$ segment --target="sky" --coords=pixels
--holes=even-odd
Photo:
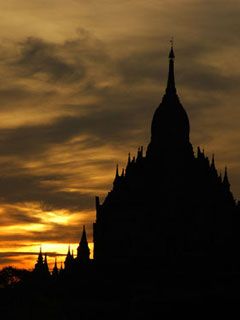
[[[87,234],[92,252],[92,224],[95,219],[95,196],[99,195],[102,201],[111,188],[116,164],[124,168],[129,151],[134,156],[139,145],[147,146],[150,136],[150,126],[153,113],[161,101],[166,85],[168,62],[169,40],[174,37],[176,87],[182,103],[189,115],[191,126],[191,141],[194,147],[201,146],[210,158],[214,152],[217,168],[222,171],[227,165],[233,194],[236,199],[240,199],[240,58],[240,2],[236,0],[92,0],[0,0],[0,212],[0,267],[11,265],[33,269],[40,246],[49,256],[50,268],[56,255],[59,263],[63,260],[70,243],[75,253],[81,236],[82,226],[86,225]]]

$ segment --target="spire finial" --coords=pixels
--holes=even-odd
[[[118,163],[116,166],[116,170],[115,177],[113,182],[113,186],[116,187],[118,185],[119,179],[119,172]]]
[[[116,166],[116,178],[119,177],[118,164]]]
[[[172,93],[176,93],[175,83],[174,70],[174,63],[175,55],[173,49],[173,36],[170,41],[171,45],[171,46],[169,54],[169,68],[168,79],[166,91],[167,94]]]
[[[131,161],[131,156],[129,151],[128,156],[128,163],[127,164],[129,165]]]
[[[223,183],[228,190],[230,188],[230,184],[228,179],[228,175],[227,168],[225,165],[224,175],[223,179]]]
[[[228,175],[227,168],[225,165],[224,174],[224,181],[228,183],[229,183],[228,180]]]
[[[172,61],[175,57],[174,50],[173,49],[174,39],[175,38],[171,37],[170,42],[171,46],[169,54],[169,59],[172,59]]]
[[[81,241],[85,242],[87,238],[86,236],[86,232],[85,225],[83,225],[82,234],[80,242],[83,242]]]

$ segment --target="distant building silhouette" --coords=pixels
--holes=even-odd
[[[54,266],[52,272],[52,276],[57,279],[59,274],[59,271],[57,265],[57,260],[55,257],[55,261]]]
[[[67,253],[64,263],[64,267],[66,268],[64,268],[67,272],[71,272],[74,267],[74,257],[72,253],[71,255],[70,248],[70,244],[68,248],[68,253]]]
[[[70,245],[68,247],[68,251],[64,263],[64,269],[61,261],[61,266],[60,271],[57,266],[57,261],[55,258],[55,263],[52,272],[52,276],[56,278],[62,274],[68,275],[75,274],[80,271],[84,268],[88,267],[90,262],[90,253],[85,226],[83,226],[82,236],[77,249],[77,255],[74,259],[74,254],[71,250]],[[47,259],[47,255],[46,252],[43,259],[42,249],[40,247],[40,250],[34,270],[33,269],[35,275],[41,277],[50,275]]]
[[[40,249],[37,261],[35,265],[34,271],[37,272],[42,272],[44,269],[44,262],[42,252],[41,246]]]
[[[90,260],[90,251],[88,243],[86,231],[85,226],[83,226],[82,236],[77,249],[77,255],[74,259],[74,255],[73,251],[71,252],[70,246],[69,244],[68,251],[64,263],[64,273],[70,275],[74,273],[75,274],[81,271],[82,268],[84,268],[88,267]]]
[[[43,257],[42,250],[40,246],[40,249],[37,261],[35,265],[35,267],[33,271],[36,276],[40,278],[46,278],[51,275],[50,274],[47,260],[47,256],[46,252],[43,259]]]

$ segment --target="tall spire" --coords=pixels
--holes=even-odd
[[[90,250],[88,246],[87,236],[86,233],[85,226],[83,226],[83,230],[81,239],[79,245],[77,249],[77,261],[82,262],[88,262],[90,258],[89,259],[90,254]]]
[[[43,267],[44,261],[42,253],[42,248],[40,245],[40,250],[38,256],[37,261],[35,265],[35,269],[34,270],[38,271],[42,269]]]
[[[167,86],[165,95],[164,95],[161,103],[154,113],[151,128],[151,140],[148,146],[146,156],[154,159],[165,158],[162,156],[164,152],[169,158],[172,158],[178,156],[184,161],[193,156],[192,146],[189,140],[189,136],[190,128],[188,116],[180,101],[176,92],[174,76],[174,57],[173,45],[172,43],[169,55],[169,69]]]
[[[52,272],[53,277],[55,277],[55,279],[58,275],[59,271],[57,265],[57,259],[55,256],[55,262]]]
[[[49,269],[47,259],[47,255],[45,252],[44,264],[44,268],[47,275],[49,274]]]
[[[84,242],[87,240],[86,236],[86,232],[85,225],[83,225],[83,229],[81,241],[85,241]]]
[[[119,174],[118,163],[116,166],[116,171],[115,178],[113,182],[113,186],[116,187],[118,185],[119,179]]]
[[[70,245],[69,243],[68,250],[64,263],[65,269],[68,272],[72,270],[74,259],[71,253],[70,246]]]
[[[118,163],[116,166],[116,171],[115,178],[118,178],[119,176]]]
[[[230,184],[228,178],[227,167],[225,167],[225,170],[223,179],[223,183],[225,187],[229,190],[230,188]]]
[[[39,252],[38,259],[40,262],[40,259],[43,263],[42,247],[41,245],[40,247],[40,251]]]
[[[175,56],[173,48],[173,38],[171,41],[171,48],[169,54],[169,66],[168,79],[166,91],[166,94],[175,94],[176,92],[175,82],[174,71],[174,62]]]
[[[59,273],[62,274],[63,274],[63,265],[61,260],[60,269]]]
[[[45,257],[43,258],[42,250],[41,246],[40,249],[37,261],[34,268],[34,273],[40,277],[45,277],[49,276],[49,270],[47,260],[47,256],[45,252]]]
[[[127,164],[128,166],[131,162],[131,156],[129,151],[128,156],[128,160]]]

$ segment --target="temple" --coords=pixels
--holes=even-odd
[[[171,272],[171,279],[164,286],[169,289],[169,283],[179,274],[183,275],[184,282],[179,286],[185,287],[188,280],[191,285],[191,274],[198,274],[205,282],[212,271],[216,275],[239,270],[240,261],[236,253],[240,242],[238,228],[240,224],[239,204],[235,200],[230,189],[230,184],[226,167],[223,177],[216,168],[214,155],[209,159],[200,147],[194,152],[190,139],[190,126],[188,116],[178,96],[175,81],[174,69],[175,55],[172,46],[169,55],[169,69],[166,89],[161,102],[154,113],[151,126],[151,138],[145,153],[142,146],[138,148],[137,155],[132,158],[129,153],[126,166],[120,174],[117,165],[112,189],[101,204],[99,197],[96,197],[96,220],[93,225],[94,259],[90,259],[90,254],[85,227],[83,227],[81,239],[75,257],[69,245],[63,268],[59,270],[56,262],[52,273],[55,278],[61,274],[68,276],[79,274],[80,278],[88,278],[89,274],[85,270],[95,274],[95,280],[104,279],[112,274],[112,284],[120,279],[124,279],[122,283],[128,284],[138,277],[147,282],[152,277],[153,283],[159,278],[166,279],[166,274]],[[35,274],[47,277],[49,273],[46,255],[44,260],[41,250],[34,270]],[[105,282],[100,284],[105,287]]]
[[[65,258],[64,265],[64,270],[61,262],[61,269],[59,270],[57,265],[57,261],[55,257],[55,262],[52,271],[52,276],[56,279],[60,274],[67,276],[75,275],[79,272],[84,271],[90,268],[91,261],[90,258],[90,253],[85,226],[83,226],[82,236],[77,249],[77,255],[75,258],[73,251],[71,253],[70,244],[68,247],[68,251]],[[47,259],[47,254],[46,252],[43,259],[42,249],[40,247],[38,258],[33,271],[37,278],[42,279],[46,279],[50,277],[50,274]]]
[[[231,246],[233,221],[237,208],[235,201],[231,192],[226,169],[223,179],[215,167],[214,155],[211,162],[200,148],[194,153],[192,145],[189,139],[190,129],[188,116],[180,101],[175,84],[174,67],[175,54],[172,46],[169,55],[169,70],[166,90],[161,102],[153,116],[151,127],[151,139],[145,154],[142,146],[138,150],[136,158],[128,156],[126,167],[120,176],[117,167],[112,189],[101,204],[98,196],[96,199],[96,221],[93,226],[94,234],[94,259],[97,264],[121,264],[152,265],[157,263],[160,268],[174,268],[179,271],[194,267],[215,265],[218,269],[225,266],[226,259],[233,247]]]
[[[239,306],[240,266],[239,252],[240,240],[240,206],[231,193],[227,167],[222,175],[216,168],[214,154],[210,160],[199,146],[195,151],[190,141],[190,126],[188,116],[178,96],[175,81],[174,70],[175,54],[172,46],[169,55],[169,69],[166,89],[161,102],[154,113],[151,126],[151,137],[145,153],[142,146],[138,148],[136,156],[128,155],[126,167],[120,173],[117,165],[112,188],[103,201],[96,197],[96,220],[93,225],[94,259],[90,259],[90,251],[84,226],[75,258],[69,246],[64,265],[59,270],[56,262],[48,284],[53,284],[53,293],[60,291],[61,301],[68,301],[66,318],[97,319],[155,319],[157,314],[159,319],[169,313],[170,307],[179,311],[179,306],[183,306],[184,314],[191,304],[197,306],[194,313],[207,306],[204,316],[209,313],[209,306],[214,311],[225,303],[236,302]],[[49,279],[49,272],[46,255],[44,260],[41,250],[34,271],[38,279]]]

